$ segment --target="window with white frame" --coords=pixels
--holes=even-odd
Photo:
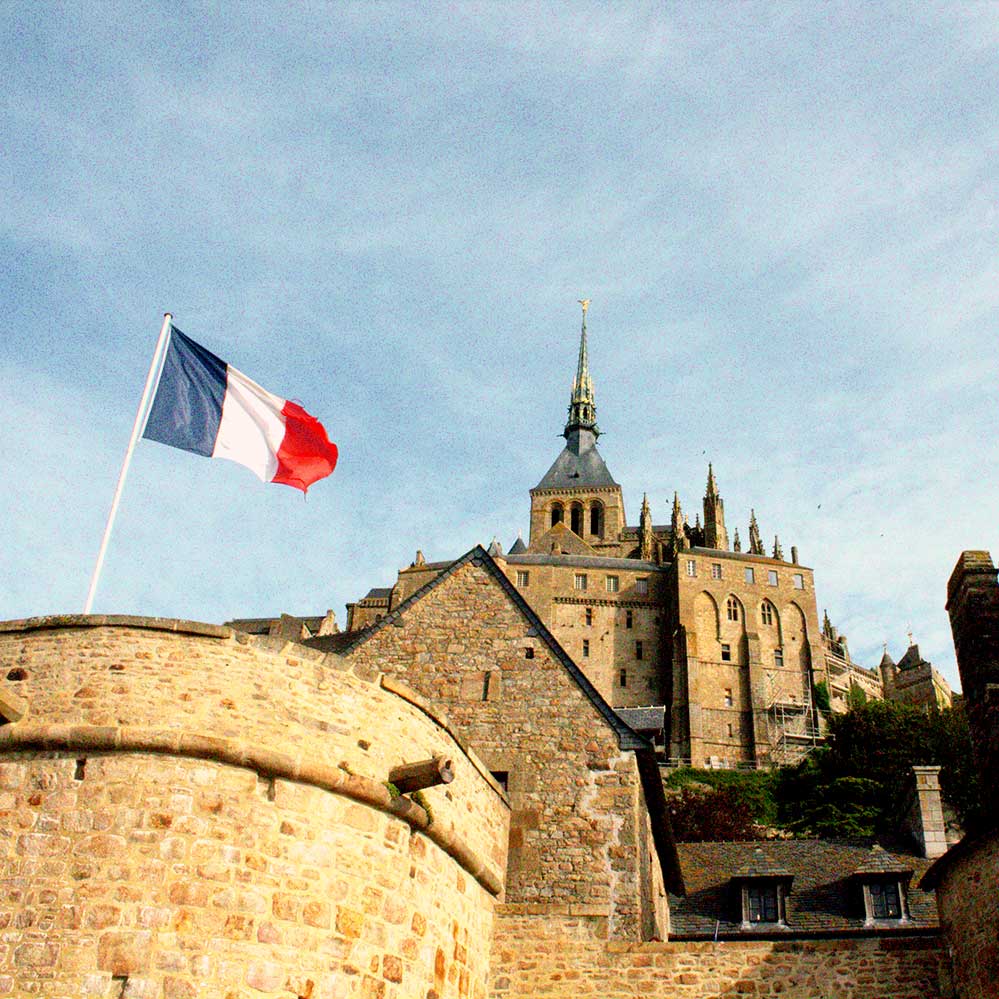
[[[763,624],[769,626],[773,626],[773,605],[768,601],[764,601],[761,606],[761,619]]]
[[[518,588],[524,588],[529,585],[530,577],[529,571],[522,570],[518,570],[516,574],[516,584]]]
[[[649,582],[647,577],[643,577],[635,579],[635,590],[637,594],[648,594],[648,584]]]
[[[774,664],[776,669],[782,669],[784,665],[783,650],[779,648],[774,650]]]
[[[721,660],[724,662],[732,662],[731,645],[727,643],[721,643]]]
[[[576,573],[574,576],[574,589],[578,591],[587,591],[587,575],[584,573]]]
[[[769,585],[774,586],[778,586],[778,574],[776,570],[768,570],[768,581]]]
[[[619,583],[620,581],[618,576],[612,576],[608,575],[605,580],[605,587],[607,592],[614,593],[619,592]]]
[[[733,597],[729,597],[726,602],[727,619],[734,622],[739,620],[739,608],[737,600]]]
[[[711,579],[722,579],[722,565],[719,563],[712,563],[711,568]]]
[[[686,573],[688,577],[696,577],[696,560],[692,559],[688,559],[686,562]]]
[[[745,582],[751,584],[755,583],[755,575],[753,567],[745,567],[744,574]]]
[[[800,590],[804,588],[804,583],[803,574],[797,573],[793,575],[793,584],[794,588]]]

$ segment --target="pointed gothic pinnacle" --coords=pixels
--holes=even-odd
[[[708,476],[706,494],[709,497],[717,497],[718,493],[717,484],[713,472],[712,463],[709,462]]]
[[[741,543],[738,528],[736,527],[734,532],[733,547],[733,552],[741,552]]]
[[[642,506],[641,510],[642,516],[648,516],[650,513],[650,509],[647,498],[647,493],[643,493],[643,499]]]
[[[779,560],[783,561],[783,554],[781,545],[779,540],[779,536],[775,535],[773,554],[773,558]]]

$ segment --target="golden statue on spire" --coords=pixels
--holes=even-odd
[[[583,300],[578,300],[582,307],[583,312],[585,317],[585,315],[588,309],[590,303],[590,299],[581,299]]]

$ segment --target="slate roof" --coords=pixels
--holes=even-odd
[[[381,587],[379,588],[371,588],[368,592],[361,600],[387,600],[391,597],[392,587],[385,588]]]
[[[682,876],[687,889],[686,897],[670,896],[671,939],[710,939],[716,936],[729,939],[760,935],[783,938],[852,934],[883,934],[939,931],[935,894],[915,887],[931,863],[923,858],[877,850],[872,854],[872,841],[811,839],[750,842],[677,843]],[[740,898],[733,878],[748,877],[755,868],[759,876],[793,878],[787,905],[787,928],[776,927],[741,929]],[[865,928],[860,885],[865,865],[877,867],[869,873],[897,873],[903,882],[913,872],[907,895],[909,919]],[[891,864],[892,871],[882,869]]]
[[[638,732],[658,732],[664,729],[665,723],[665,706],[651,706],[647,707],[617,708],[615,710],[618,715],[629,727]]]
[[[527,547],[522,538],[519,535],[518,537],[511,547],[508,552],[509,555],[519,555],[527,552]]]
[[[545,475],[535,488],[540,490],[613,486],[617,485],[596,448],[592,433],[588,431],[579,431],[571,434],[566,446]]]
[[[281,619],[275,617],[263,618],[233,619],[224,623],[226,626],[247,634],[260,635],[268,635],[272,626]],[[292,615],[295,620],[305,625],[311,633],[316,633],[323,621],[326,615],[312,616],[302,616]]]

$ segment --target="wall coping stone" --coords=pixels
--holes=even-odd
[[[127,615],[56,614],[0,622],[0,633],[27,632],[39,630],[50,630],[107,627],[129,627],[147,630],[154,630],[226,639],[233,637],[234,631],[229,627],[181,619]]]

